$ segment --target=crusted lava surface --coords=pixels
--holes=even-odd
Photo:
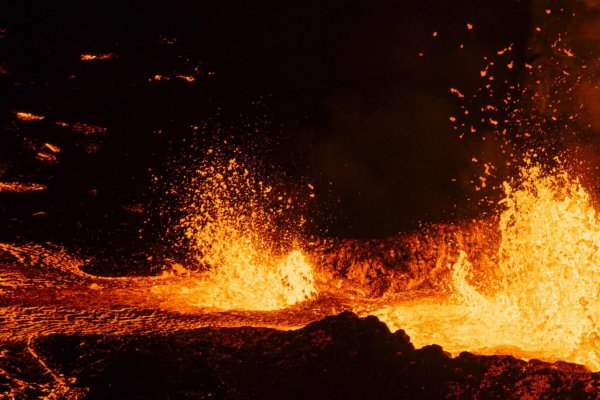
[[[510,356],[478,356],[465,352],[453,358],[436,344],[416,350],[403,330],[393,333],[375,317],[360,318],[349,311],[335,316],[327,317],[297,330],[285,331],[263,328],[207,328],[141,335],[51,335],[38,338],[30,342],[2,346],[0,390],[6,397],[12,393],[23,398],[53,395],[59,398],[112,399],[335,399],[396,398],[400,399],[447,398],[597,398],[600,392],[600,375],[578,365],[560,362],[554,364],[533,360],[526,362]],[[17,395],[14,390],[24,390]]]

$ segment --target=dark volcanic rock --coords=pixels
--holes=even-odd
[[[308,253],[314,266],[319,266],[319,273],[331,280],[341,278],[373,296],[380,296],[386,293],[405,293],[409,290],[434,290],[438,295],[448,289],[448,280],[451,270],[447,267],[457,262],[460,250],[468,252],[469,258],[475,267],[484,266],[478,273],[482,276],[492,272],[490,266],[494,265],[500,239],[497,220],[488,218],[483,220],[472,220],[454,224],[434,224],[412,232],[403,232],[385,239],[330,239],[324,240],[314,239]]]
[[[91,399],[192,399],[212,398],[225,399],[345,399],[502,398],[598,398],[600,377],[581,366],[565,363],[550,364],[534,360],[527,362],[508,356],[477,356],[465,352],[453,359],[436,344],[415,350],[404,331],[393,333],[375,317],[360,318],[347,312],[311,324],[299,330],[287,332],[261,328],[208,328],[145,336],[71,336],[55,335],[40,339],[33,346],[54,373],[74,383],[73,390]]]

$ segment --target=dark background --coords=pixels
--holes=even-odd
[[[338,0],[324,1],[270,0],[168,1],[23,1],[0,4],[0,64],[4,72],[0,74],[0,176],[2,181],[31,181],[47,184],[48,191],[32,193],[0,193],[2,215],[1,236],[7,240],[48,240],[98,251],[101,247],[133,254],[159,241],[165,219],[151,177],[167,175],[181,154],[202,154],[202,137],[228,137],[249,143],[281,168],[291,182],[313,181],[318,196],[308,211],[307,233],[343,237],[383,237],[428,223],[457,221],[483,212],[473,191],[471,158],[486,150],[485,131],[459,139],[460,131],[454,131],[448,117],[459,112],[459,101],[449,88],[458,88],[468,97],[482,86],[483,59],[514,42],[514,58],[524,58],[529,29],[529,2],[514,0],[444,2],[429,0],[387,1]],[[91,124],[107,128],[106,133],[86,135],[55,125],[59,121]],[[41,162],[34,157],[47,141],[61,147],[56,163]],[[14,115],[21,110],[47,117],[42,121],[19,121]],[[112,59],[81,62],[80,54],[114,53]],[[192,75],[196,80],[190,84],[174,75]],[[517,82],[519,72],[504,78]],[[157,73],[172,79],[155,81]]]

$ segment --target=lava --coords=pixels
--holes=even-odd
[[[17,193],[24,192],[37,191],[41,191],[46,190],[46,186],[41,184],[36,183],[14,182],[0,182],[0,192],[13,192]]]
[[[193,338],[193,346],[180,346],[197,361],[203,354],[189,351],[206,338],[190,330],[207,327],[270,327],[288,331],[346,310],[365,316],[375,315],[398,333],[392,334],[368,317],[376,340],[401,343],[415,353],[403,329],[423,354],[435,353],[438,370],[451,371],[465,382],[473,379],[472,369],[455,367],[471,356],[443,365],[447,356],[439,346],[454,354],[464,352],[578,363],[578,374],[600,369],[600,280],[600,218],[589,193],[575,175],[556,158],[554,168],[528,158],[551,160],[560,147],[547,138],[555,131],[570,134],[588,125],[580,95],[594,93],[574,66],[576,60],[586,69],[583,49],[558,36],[551,44],[553,55],[544,60],[534,43],[503,43],[483,59],[475,74],[482,86],[474,103],[468,85],[458,82],[443,89],[463,104],[449,119],[456,131],[492,138],[494,155],[477,154],[467,157],[482,170],[469,181],[486,202],[496,202],[495,215],[448,225],[434,225],[381,240],[359,240],[307,237],[303,232],[305,207],[315,196],[313,183],[299,182],[298,189],[277,171],[263,170],[255,147],[250,156],[222,141],[204,152],[198,161],[178,163],[182,177],[168,176],[165,205],[159,216],[168,220],[159,265],[152,265],[155,276],[103,277],[84,272],[89,259],[49,243],[19,242],[21,235],[0,244],[0,374],[8,376],[1,389],[20,396],[32,388],[21,365],[36,365],[53,385],[43,389],[56,397],[78,398],[75,379],[54,371],[51,359],[36,349],[36,341],[53,343],[54,335],[106,335],[105,343],[134,341],[175,333]],[[113,52],[74,54],[83,63],[53,75],[69,77],[68,94],[88,90],[87,74],[117,58],[119,63],[104,73],[120,80],[132,75],[135,82],[123,88],[111,81],[119,94],[131,92],[131,97],[104,98],[101,92],[88,95],[109,111],[105,115],[75,107],[68,112],[52,106],[46,116],[16,110],[7,129],[16,145],[37,160],[21,174],[11,162],[1,168],[10,181],[0,182],[0,192],[12,201],[16,193],[45,191],[35,197],[52,199],[76,179],[61,179],[63,158],[67,170],[88,159],[73,153],[82,144],[69,142],[72,133],[87,137],[84,148],[94,163],[121,155],[140,162],[128,143],[99,153],[95,137],[108,137],[114,142],[135,142],[120,124],[125,115],[127,131],[139,124],[139,139],[151,131],[156,146],[179,143],[166,133],[188,125],[199,138],[211,123],[183,118],[175,111],[182,103],[168,104],[172,85],[154,84],[151,92],[135,92],[144,80],[185,82],[186,93],[215,90],[202,79],[215,75],[189,57],[176,55],[171,65],[151,65],[138,72],[138,53],[126,44]],[[332,347],[331,361],[361,359],[362,354],[338,343],[326,330],[332,319],[304,329],[314,346],[291,353],[274,346],[272,351],[287,362]],[[128,112],[126,99],[170,110],[165,123]],[[254,354],[236,343],[226,357],[236,364],[272,356],[261,343]],[[141,221],[150,205],[140,198],[124,196],[117,208]],[[407,356],[405,364],[376,364],[388,372],[419,370],[419,379],[434,381],[425,367]],[[76,199],[31,214],[56,218],[51,211],[83,204]],[[22,78],[13,87],[55,87],[51,83]],[[335,332],[363,323],[345,314]],[[437,44],[452,36],[444,29],[428,30]],[[526,148],[532,148],[515,177],[510,176]],[[503,386],[510,381],[504,365],[495,369]],[[99,339],[77,337],[77,351]],[[83,181],[81,191],[97,196],[96,186]],[[92,123],[55,121],[56,116],[78,118]],[[50,171],[45,179],[34,178],[39,165]],[[502,179],[500,202],[490,194]],[[77,352],[57,346],[66,360]],[[161,42],[175,48],[179,40],[162,37]],[[10,178],[39,180],[46,184],[15,182]],[[15,359],[13,376],[2,369]],[[278,332],[281,343],[289,343],[288,332]],[[36,106],[35,98],[14,110]],[[219,62],[225,81],[231,72]],[[204,104],[192,95],[185,102]],[[520,48],[529,46],[530,54],[525,57]],[[474,24],[465,21],[467,30],[474,30]],[[97,364],[106,362],[99,351]],[[32,361],[20,365],[19,356]],[[20,229],[16,216],[10,223]],[[363,358],[361,367],[372,368]],[[229,357],[243,352],[245,358]],[[153,150],[152,157],[165,155]]]
[[[17,112],[16,115],[17,118],[24,121],[40,121],[45,119],[45,117],[43,116],[37,115],[27,112]]]
[[[81,54],[80,57],[80,61],[84,61],[107,60],[115,57],[115,54],[111,53],[105,53],[101,54]]]
[[[170,290],[176,295],[187,297],[194,305],[224,309],[259,310],[280,309],[315,297],[317,293],[314,283],[313,270],[299,246],[301,240],[287,220],[283,229],[279,216],[292,219],[294,214],[290,212],[295,199],[262,182],[248,164],[239,158],[229,158],[220,152],[210,149],[205,160],[190,179],[177,192],[183,191],[178,207],[182,207],[184,216],[177,222],[174,231],[184,235],[179,240],[190,255],[190,260],[208,271],[200,279],[192,278],[198,274],[192,271],[190,283],[180,288],[156,287],[156,291]]]
[[[241,160],[216,158],[219,162],[202,165],[182,192],[183,216],[174,232],[184,233],[182,245],[191,253],[190,265],[172,264],[159,276],[114,278],[93,276],[81,270],[86,261],[61,248],[48,245],[0,243],[0,339],[9,347],[26,341],[25,349],[52,377],[56,373],[36,351],[35,340],[54,334],[157,334],[207,327],[273,327],[287,331],[347,309],[365,315],[376,315],[392,329],[404,329],[418,348],[434,343],[453,353],[469,351],[481,354],[511,354],[519,357],[573,361],[598,370],[597,318],[600,310],[594,304],[600,289],[595,277],[600,266],[598,217],[583,186],[560,167],[548,171],[533,162],[523,169],[519,178],[505,184],[505,198],[500,202],[501,212],[497,218],[393,238],[384,242],[371,241],[358,244],[353,251],[351,242],[318,241],[300,246],[301,237],[288,233],[284,241],[276,241],[277,225],[264,210],[289,205],[288,200],[271,203],[267,200],[284,198],[278,190],[256,179]],[[378,282],[374,271],[387,281],[381,294],[356,284],[364,281]],[[70,390],[71,384],[57,374],[47,391]],[[388,269],[378,267],[380,261],[370,253],[385,254],[393,261]],[[499,241],[486,240],[482,225],[499,232]],[[15,379],[11,387],[20,393],[32,385]],[[362,261],[351,254],[367,254]],[[342,272],[345,258],[351,265]],[[330,250],[338,260],[326,255]]]
[[[600,348],[598,319],[600,315],[600,309],[595,301],[600,294],[600,282],[596,279],[600,268],[600,232],[598,216],[585,189],[561,167],[546,172],[540,165],[531,164],[521,170],[520,182],[504,183],[506,197],[499,203],[503,209],[497,221],[501,237],[495,261],[481,265],[473,265],[468,259],[469,248],[461,250],[458,261],[451,267],[451,296],[425,299],[405,304],[389,305],[374,312],[391,326],[404,328],[418,344],[439,343],[449,351],[458,352],[466,350],[486,354],[510,353],[525,358],[540,358],[548,360],[563,360],[583,364],[595,370],[600,368]]]

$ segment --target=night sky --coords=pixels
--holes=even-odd
[[[4,181],[27,181],[47,184],[47,192],[26,194],[0,194],[2,210],[2,237],[49,240],[68,245],[128,244],[126,248],[143,248],[158,238],[162,221],[156,210],[157,195],[151,184],[153,175],[166,176],[179,157],[200,156],[207,138],[233,138],[280,167],[290,181],[315,183],[317,196],[307,213],[312,218],[306,233],[341,237],[383,237],[428,223],[457,221],[482,213],[469,180],[474,173],[471,160],[487,145],[478,137],[459,138],[448,118],[458,112],[459,101],[449,88],[456,87],[469,96],[480,88],[483,59],[514,42],[516,57],[524,57],[529,27],[529,2],[513,0],[444,2],[431,0],[231,1],[22,1],[0,4],[0,77],[1,105],[0,172]],[[34,157],[45,141],[62,147],[55,163],[42,162]],[[106,128],[105,133],[84,135],[56,125],[63,121],[71,124],[79,122]],[[14,115],[21,110],[47,117],[42,121],[19,121]],[[112,54],[111,59],[82,62],[81,54]],[[151,233],[140,240],[137,233],[144,225]],[[142,204],[144,213],[129,212]],[[194,83],[176,76],[193,76]],[[519,80],[519,71],[506,79]],[[46,215],[31,216],[42,210]]]

